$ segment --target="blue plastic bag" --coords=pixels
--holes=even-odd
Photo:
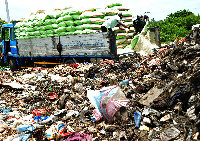
[[[29,125],[21,125],[17,126],[17,129],[19,133],[26,131],[31,131],[32,132],[35,128],[33,126]]]
[[[11,111],[13,109],[3,109],[3,113],[7,114],[7,113]]]
[[[35,116],[34,119],[35,121],[39,121],[41,118],[41,116]]]
[[[31,134],[23,134],[20,138],[20,140],[18,141],[27,141]]]
[[[139,128],[141,119],[141,112],[137,111],[134,113],[134,118],[136,126],[135,124],[135,128]]]
[[[127,79],[123,80],[123,81],[119,83],[119,87],[121,85],[128,85],[130,80],[131,79]]]

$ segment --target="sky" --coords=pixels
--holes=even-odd
[[[104,8],[108,5],[114,3],[122,3],[124,8],[129,8],[131,13],[134,15],[140,14],[144,14],[146,12],[151,12],[147,14],[150,18],[150,19],[154,18],[157,21],[166,19],[167,15],[168,15],[177,11],[181,10],[188,9],[196,15],[200,14],[200,0],[7,0],[8,4],[10,20],[18,20],[21,18],[25,18],[29,16],[30,14],[35,12],[38,10],[43,10],[48,11],[53,10],[57,8],[62,9],[65,7],[71,6],[75,8],[75,9],[84,8]],[[6,9],[5,0],[0,0],[0,18],[6,21],[7,21],[7,14]]]

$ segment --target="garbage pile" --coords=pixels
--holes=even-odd
[[[199,35],[194,43],[192,34],[182,41],[177,43],[173,49],[169,44],[155,51],[151,56],[142,56],[136,53],[123,59],[121,62],[116,63],[111,60],[104,60],[100,64],[84,63],[72,65],[58,65],[52,69],[34,68],[25,69],[20,71],[13,72],[6,70],[0,72],[0,139],[5,141],[20,140],[53,140],[57,141],[84,140],[137,140],[142,141],[147,140],[151,141],[190,140],[199,140],[200,122],[200,54]]]

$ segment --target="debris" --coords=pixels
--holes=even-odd
[[[180,133],[180,132],[177,128],[173,127],[166,129],[165,132],[163,132],[160,134],[161,140],[165,140],[168,141],[176,138]]]
[[[96,64],[90,63],[77,63],[70,66],[66,64],[59,65],[53,68],[31,68],[13,72],[8,69],[0,71],[0,140],[66,140],[74,139],[97,140],[149,140],[153,141],[164,140],[199,140],[200,120],[200,86],[200,65],[199,61],[200,47],[198,43],[199,38],[193,30],[191,35],[176,43],[176,47],[171,49],[171,45],[164,46],[148,56],[143,56],[137,53],[133,53],[123,57],[122,54],[119,63],[112,60],[101,60],[101,63]],[[196,41],[192,41],[194,37]]]
[[[135,127],[138,128],[139,128],[141,119],[141,112],[137,111],[134,113]]]
[[[151,102],[152,104],[154,100],[159,97],[159,96],[163,91],[163,89],[153,88],[151,89],[141,98],[139,102],[144,105],[146,106],[150,106],[151,104]]]

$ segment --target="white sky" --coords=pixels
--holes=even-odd
[[[173,13],[177,11],[185,9],[188,10],[188,9],[196,15],[200,12],[200,0],[7,0],[9,9],[10,20],[18,20],[19,18],[23,18],[27,17],[32,13],[37,11],[38,10],[47,10],[45,11],[52,10],[58,8],[63,8],[66,6],[71,6],[76,8],[80,7],[89,8],[97,8],[106,7],[106,5],[119,2],[120,3],[122,3],[124,7],[129,8],[130,10],[134,15],[139,14],[144,14],[144,12],[151,12],[148,14],[151,20],[153,18],[156,20],[162,20],[166,18],[170,13]],[[0,18],[7,21],[7,16],[6,9],[5,0],[0,0]]]

